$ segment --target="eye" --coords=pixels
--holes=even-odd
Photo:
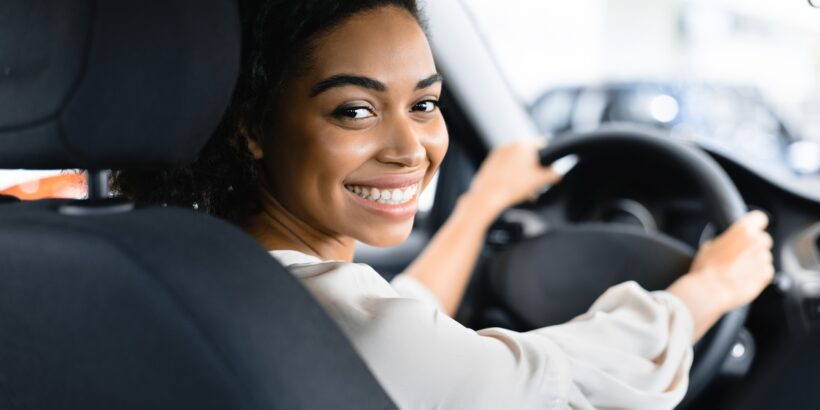
[[[343,107],[336,109],[333,113],[334,116],[341,118],[357,120],[365,119],[371,117],[376,116],[371,108],[363,106],[356,106],[354,107]]]
[[[426,100],[418,102],[413,107],[413,111],[422,112],[427,112],[427,113],[435,111],[439,107],[440,103],[436,100],[430,99],[431,100]]]

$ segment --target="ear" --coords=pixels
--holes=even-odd
[[[255,138],[245,135],[246,144],[248,149],[252,155],[256,160],[260,160],[264,158],[264,153],[261,147]]]
[[[252,155],[255,160],[260,160],[264,158],[264,152],[257,138],[250,133],[247,127],[242,123],[239,128],[240,134],[244,140],[249,151]]]

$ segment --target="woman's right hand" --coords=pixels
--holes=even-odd
[[[534,199],[539,191],[548,185],[555,184],[562,178],[553,168],[541,166],[538,151],[545,146],[545,141],[541,139],[528,139],[511,144],[500,146],[491,151],[476,174],[466,195],[474,199],[473,203],[485,209],[488,214],[489,220],[493,220],[503,211],[509,207],[527,200]]]
[[[772,280],[774,274],[773,259],[771,250],[773,243],[772,237],[765,230],[768,224],[768,218],[762,211],[752,211],[734,224],[724,233],[703,245],[698,252],[688,273],[680,278],[666,290],[677,296],[689,309],[695,321],[695,340],[699,339],[722,315],[735,308],[749,303],[757,297]]]

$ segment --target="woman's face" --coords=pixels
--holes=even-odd
[[[429,182],[443,159],[448,145],[447,130],[438,106],[441,84],[426,37],[414,18],[403,9],[385,7],[354,16],[315,41],[307,69],[287,84],[278,106],[275,136],[263,139],[264,162],[268,172],[271,193],[291,214],[323,234],[333,237],[349,237],[374,246],[391,246],[403,241],[411,231],[419,195]]]

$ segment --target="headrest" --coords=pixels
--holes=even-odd
[[[19,199],[13,196],[0,194],[0,204],[7,203],[15,202],[19,202]]]
[[[240,53],[240,26],[237,6],[233,0],[107,0],[103,1],[83,0],[3,0],[0,4],[0,168],[58,169],[67,168],[104,169],[144,168],[184,164],[192,161],[212,133],[228,105],[238,73]]]

